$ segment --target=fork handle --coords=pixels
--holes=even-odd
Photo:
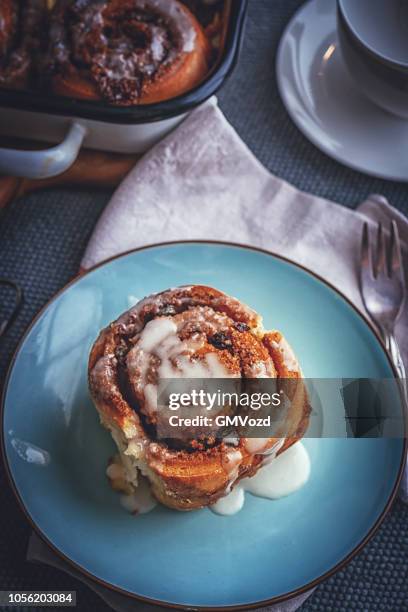
[[[400,351],[399,347],[394,335],[386,332],[383,333],[386,349],[390,355],[394,365],[398,373],[399,378],[406,379],[406,373],[405,368]]]
[[[397,372],[398,376],[401,381],[401,385],[403,394],[403,398],[405,402],[405,408],[408,409],[408,388],[407,384],[406,371],[405,367],[398,344],[394,335],[388,332],[383,329],[382,332],[383,337],[387,351],[391,358],[394,366]]]

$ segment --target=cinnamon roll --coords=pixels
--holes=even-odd
[[[89,100],[102,99],[112,104],[125,106],[129,105],[153,103],[173,98],[195,87],[207,75],[210,52],[209,42],[197,19],[187,7],[177,0],[57,0],[50,17],[49,46],[46,63],[53,91],[58,94]]]
[[[212,504],[225,495],[244,477],[252,476],[274,454],[281,454],[303,435],[307,427],[310,409],[298,361],[281,333],[275,331],[265,332],[259,315],[241,302],[213,288],[202,286],[188,286],[173,289],[145,298],[102,331],[92,348],[89,360],[89,382],[91,394],[102,423],[110,431],[117,445],[124,470],[116,487],[128,492],[136,489],[139,473],[150,481],[153,494],[162,503],[177,510],[191,510]],[[175,445],[157,435],[159,420],[157,405],[157,386],[160,379],[211,378],[253,379],[268,378],[295,379],[299,381],[285,422],[284,435],[258,439],[241,437],[233,440],[222,437],[184,441]]]
[[[27,88],[33,84],[37,56],[40,46],[41,34],[43,29],[46,11],[45,0],[1,0],[0,5],[0,86],[11,88]]]

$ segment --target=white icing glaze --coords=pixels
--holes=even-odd
[[[143,331],[140,336],[139,344],[139,348],[147,352],[157,352],[161,344],[170,336],[174,336],[177,331],[177,327],[171,319],[167,317],[160,317],[147,323]]]
[[[226,496],[222,498],[209,507],[214,513],[224,515],[232,515],[242,509],[244,503],[245,491],[257,496],[275,500],[293,493],[301,488],[307,481],[310,475],[310,458],[302,442],[298,442],[272,461],[263,466],[253,477],[244,479]]]
[[[179,3],[172,0],[136,0],[136,5],[142,8],[146,8],[151,7],[155,9],[168,20],[168,22],[175,25],[182,41],[182,50],[185,52],[192,52],[195,46],[196,34],[194,27],[192,25],[189,15]]]
[[[245,494],[244,490],[241,486],[237,486],[226,496],[221,498],[214,504],[210,508],[214,513],[219,514],[225,516],[229,516],[235,514],[240,511],[243,507],[245,500]]]
[[[153,33],[151,44],[151,48],[153,60],[157,62],[160,62],[165,53],[163,43],[159,36],[155,36],[155,35],[157,28],[153,27],[152,30],[152,35]]]
[[[223,461],[223,466],[231,477],[236,473],[242,459],[242,454],[240,450],[234,448],[230,448],[226,450],[226,455]]]
[[[122,495],[120,499],[122,507],[132,514],[144,514],[149,512],[154,509],[157,503],[151,492],[149,483],[145,477],[139,477],[139,483],[134,493],[127,495]]]
[[[239,467],[242,460],[242,454],[240,449],[233,447],[227,448],[226,454],[222,461],[222,465],[224,469],[228,475],[229,479],[227,490],[227,497],[231,491],[233,486],[239,475]]]
[[[249,453],[253,455],[258,454],[264,454],[264,451],[269,454],[267,446],[271,438],[246,438],[244,444],[246,449]],[[270,450],[271,454],[277,445],[275,444]],[[276,454],[278,447],[277,447],[274,454]]]
[[[231,378],[232,375],[221,362],[217,354],[212,352],[207,353],[200,359],[191,358],[195,352],[203,346],[204,338],[200,337],[181,340],[178,334],[179,330],[174,320],[170,317],[159,317],[148,322],[141,332],[135,345],[129,352],[126,359],[129,378],[139,391],[144,387],[143,391],[146,410],[150,413],[157,411],[157,385],[154,381],[146,384],[147,372],[151,372],[157,380],[169,378],[202,379],[211,378]],[[102,359],[97,364],[98,368],[102,367]],[[204,313],[199,312],[200,316],[204,317]]]
[[[301,488],[308,481],[310,474],[310,458],[302,442],[298,442],[277,457],[274,461],[260,469],[257,474],[251,478],[245,479],[244,486],[245,490],[257,496],[264,497],[271,499],[278,499],[287,496]]]

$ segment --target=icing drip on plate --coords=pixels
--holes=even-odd
[[[222,498],[209,507],[214,513],[227,516],[235,514],[243,508],[245,499],[245,491],[256,496],[275,500],[289,495],[300,489],[308,481],[310,474],[310,458],[302,442],[298,442],[272,461],[261,468],[253,477],[244,479],[226,496]]]
[[[144,514],[149,512],[155,508],[157,504],[157,502],[153,496],[150,489],[150,485],[147,479],[139,476],[139,481],[134,493],[122,495],[120,499],[121,504],[124,509],[132,514]]]

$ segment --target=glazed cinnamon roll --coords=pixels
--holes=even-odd
[[[33,83],[36,61],[45,19],[46,4],[44,0],[1,0],[0,5],[0,86],[11,88],[23,88],[30,87]]]
[[[150,481],[154,496],[165,505],[180,510],[189,510],[209,505],[228,493],[242,478],[254,475],[261,466],[271,459],[270,455],[282,453],[303,435],[307,427],[310,409],[300,369],[292,350],[279,332],[264,332],[260,315],[237,300],[213,288],[202,286],[189,286],[169,290],[144,299],[101,332],[91,351],[89,361],[89,382],[91,394],[103,425],[110,430],[117,445],[124,470],[115,486],[129,492],[137,486],[139,472]],[[208,378],[249,379],[274,378],[299,380],[285,421],[284,434],[258,439],[241,437],[233,440],[215,436],[175,443],[157,436],[159,420],[157,389],[160,379]]]
[[[57,0],[52,12],[49,37],[49,46],[46,63],[53,91],[58,94],[85,99],[103,99],[112,104],[123,106],[159,102],[182,94],[196,86],[207,75],[210,52],[210,45],[199,22],[189,9],[177,0]]]

